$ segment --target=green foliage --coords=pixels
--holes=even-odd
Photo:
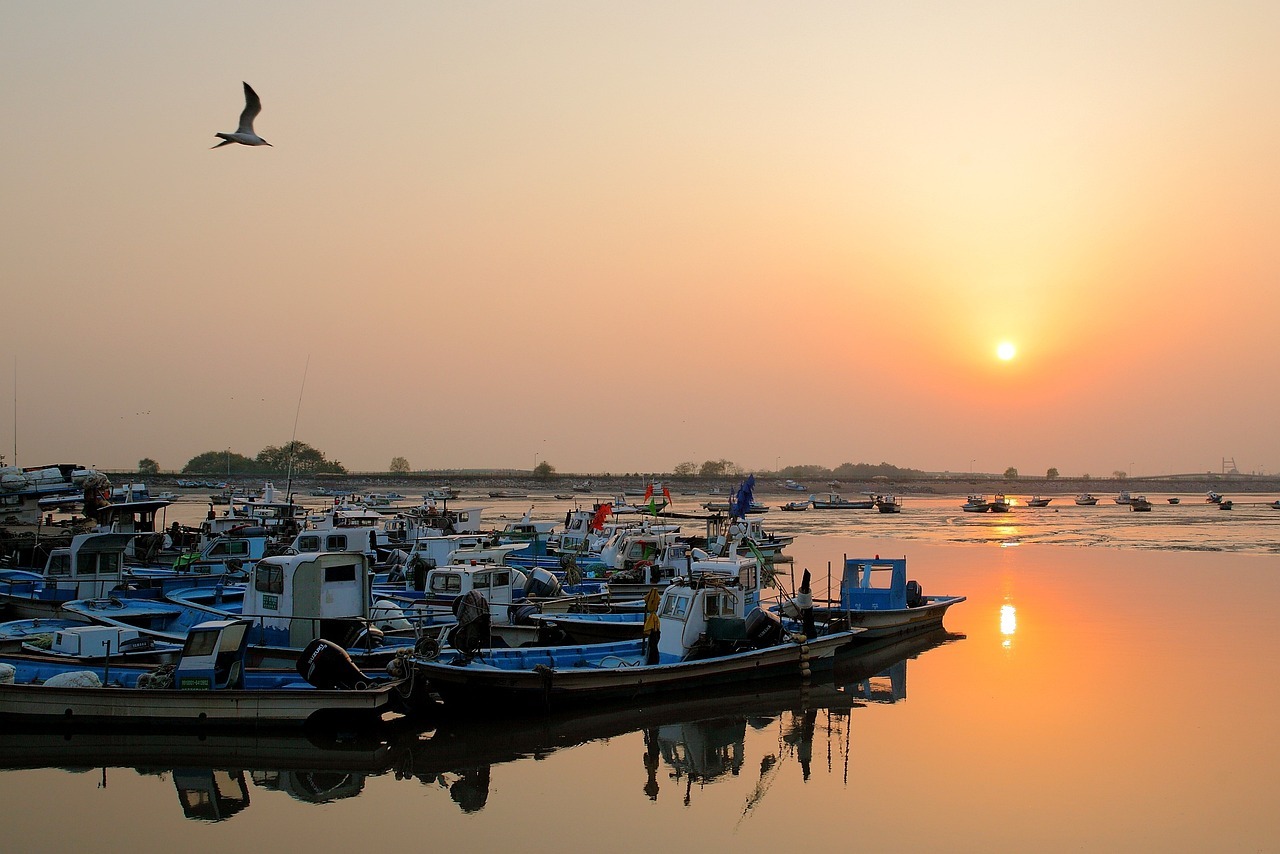
[[[1017,479],[1019,475],[1017,468],[1011,466],[1006,469],[1003,476],[1006,479]]]
[[[389,472],[393,473],[402,474],[410,472],[410,465],[406,458],[402,456],[393,457],[389,465]]]
[[[742,475],[742,471],[741,467],[729,460],[724,459],[718,460],[706,460],[701,466],[699,472],[699,476],[705,478],[711,478]]]
[[[1115,470],[1112,474],[1113,478],[1119,480],[1123,480],[1127,479],[1127,473],[1122,470]]]
[[[152,458],[146,457],[138,461],[138,473],[141,475],[155,475],[159,473],[160,469],[159,464]]]
[[[924,472],[917,470],[900,468],[884,462],[877,465],[862,463],[845,463],[833,470],[831,474],[835,479],[852,481],[863,480],[868,480],[874,477],[887,477],[893,480],[901,480],[924,476]]]
[[[1046,479],[1052,480],[1057,479],[1060,477],[1059,470],[1055,467],[1050,467],[1046,473]]]
[[[303,442],[295,441],[280,447],[269,446],[260,451],[256,458],[259,465],[264,471],[283,474],[289,472],[304,475],[324,473],[342,474],[347,471],[339,462],[327,460],[323,452]]]
[[[290,457],[292,452],[292,473],[300,475],[327,473],[341,474],[347,472],[340,462],[328,460],[322,452],[302,442],[292,442],[281,447],[267,446],[253,458],[227,451],[209,451],[192,458],[183,469],[183,473],[235,475],[256,474],[284,475],[290,471]]]
[[[673,474],[679,477],[694,477],[698,472],[698,467],[697,463],[690,461],[682,462],[674,467]]]
[[[182,469],[183,473],[194,474],[218,474],[222,475],[233,474],[255,474],[260,472],[257,462],[252,458],[236,453],[223,450],[217,451],[207,451],[192,458]]]
[[[533,471],[534,476],[540,479],[547,479],[553,476],[555,472],[555,467],[544,460],[536,466]]]

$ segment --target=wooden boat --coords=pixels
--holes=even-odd
[[[835,492],[830,492],[822,495],[814,494],[809,497],[814,510],[869,510],[875,507],[874,499],[853,500],[847,499]]]
[[[882,513],[896,513],[901,512],[902,508],[901,500],[897,496],[889,495],[877,495],[874,500],[876,509]]]
[[[180,659],[173,671],[153,671],[106,661],[101,667],[57,661],[37,656],[6,656],[0,659],[0,668],[8,679],[0,679],[0,719],[20,718],[67,722],[146,722],[198,726],[258,726],[279,724],[300,725],[315,717],[374,717],[398,707],[403,680],[385,680],[375,685],[367,676],[344,688],[326,674],[311,677],[327,687],[316,688],[302,678],[307,668],[319,666],[321,652],[332,653],[332,646],[321,641],[296,671],[246,671],[244,661],[251,623],[247,620],[216,620],[193,627],[186,640]]]
[[[947,608],[965,600],[965,596],[925,596],[918,582],[907,579],[906,558],[846,558],[840,585],[840,600],[813,600],[813,618],[839,628],[859,628],[864,630],[863,638],[882,637],[940,627]],[[795,618],[804,602],[797,597],[797,601],[787,601],[777,607],[784,616]],[[883,584],[888,573],[888,585]]]
[[[800,679],[821,668],[831,668],[837,649],[851,644],[862,630],[842,631],[809,639],[788,631],[776,616],[758,608],[743,617],[743,592],[725,583],[687,584],[677,580],[666,588],[658,605],[659,632],[656,645],[647,640],[594,645],[484,650],[471,655],[459,652],[436,658],[415,655],[408,658],[420,683],[428,683],[448,707],[506,709],[517,707],[545,711],[604,701],[633,699],[658,694],[705,690],[711,686],[765,679],[775,680]],[[648,663],[656,652],[657,663]]]
[[[1027,507],[1047,507],[1053,498],[1045,498],[1038,495],[1036,495],[1027,501]]]
[[[1098,498],[1090,493],[1085,493],[1078,495],[1075,499],[1075,503],[1080,506],[1093,506],[1097,504]]]

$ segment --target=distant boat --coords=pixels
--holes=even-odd
[[[990,502],[990,512],[1007,512],[1011,509],[1011,504],[1004,494],[996,494]]]
[[[1038,495],[1036,495],[1027,501],[1027,506],[1032,507],[1047,507],[1053,498],[1044,498]]]
[[[899,498],[892,495],[878,495],[874,498],[876,509],[882,513],[896,513],[901,512],[902,504]]]
[[[1207,493],[1206,501],[1217,504],[1222,503],[1223,499],[1222,495],[1212,490]]]
[[[1167,500],[1169,504],[1174,505],[1180,504],[1180,497],[1169,497]]]
[[[1223,510],[1233,510],[1233,502],[1229,499],[1223,499],[1218,502],[1218,509]]]
[[[966,512],[988,512],[991,508],[990,502],[986,500],[984,496],[979,494],[971,494],[967,496],[965,503],[961,505],[961,509]]]
[[[875,505],[874,499],[856,500],[847,499],[835,492],[831,492],[821,496],[815,494],[810,496],[810,502],[815,510],[846,509],[850,510],[857,509],[873,509]]]
[[[1090,493],[1084,493],[1075,497],[1075,503],[1080,506],[1093,506],[1097,504],[1098,498]]]
[[[807,488],[803,485],[791,479],[788,479],[784,482],[783,487],[788,490],[798,492],[806,492]]]
[[[801,501],[792,501],[780,506],[780,510],[792,512],[805,511],[809,509],[811,503],[807,500]]]
[[[1127,505],[1132,503],[1133,498],[1128,491],[1121,491],[1114,500],[1117,505]]]
[[[1151,502],[1144,496],[1131,496],[1127,503],[1132,511],[1149,512],[1152,508]]]

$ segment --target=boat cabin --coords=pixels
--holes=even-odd
[[[102,657],[116,655],[134,648],[153,645],[153,640],[136,629],[101,625],[82,625],[61,629],[55,632],[49,651],[56,655],[87,657]]]
[[[241,614],[254,621],[254,642],[276,644],[302,648],[319,636],[349,647],[370,612],[371,596],[367,558],[361,553],[345,552],[270,556],[260,560],[253,569],[252,582],[245,591]]]
[[[699,646],[712,642],[746,637],[745,615],[749,612],[744,592],[733,585],[719,583],[705,584],[689,584],[679,581],[668,586],[662,595],[658,609],[660,628],[658,647],[660,664],[686,660]]]
[[[906,558],[886,559],[879,558],[867,559],[846,557],[840,587],[841,610],[852,611],[900,610],[919,604],[921,597],[918,583],[907,581]]]
[[[175,686],[181,690],[243,689],[244,685],[244,659],[252,624],[249,620],[230,619],[204,622],[193,626],[188,633],[174,676]]]
[[[125,553],[134,535],[130,533],[110,533],[94,532],[74,536],[69,547],[52,549],[41,572],[32,576],[41,578],[39,583],[27,583],[28,590],[17,589],[21,586],[16,580],[12,584],[11,595],[56,601],[104,596],[123,581]]]

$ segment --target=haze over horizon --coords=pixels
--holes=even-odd
[[[0,103],[9,119],[0,168],[7,343],[0,355],[0,453],[24,465],[69,462],[123,470],[150,456],[168,470],[209,449],[251,454],[296,436],[355,470],[385,470],[394,455],[418,469],[531,467],[543,459],[564,472],[670,471],[679,462],[727,458],[749,470],[880,461],[926,470],[1110,475],[1219,471],[1225,456],[1243,472],[1280,472],[1274,436],[1280,409],[1273,378],[1280,226],[1280,5],[1259,3],[898,4],[655,3],[223,3],[190,9],[161,3],[0,6]],[[275,147],[210,149],[243,108],[242,80],[263,99],[255,130]]]

